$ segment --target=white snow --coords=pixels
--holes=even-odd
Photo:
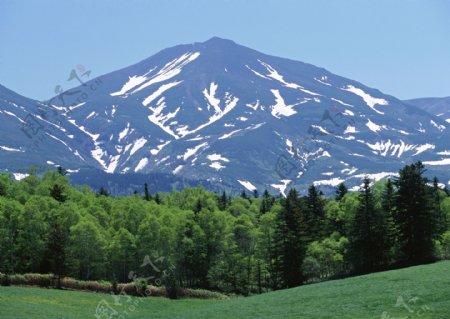
[[[148,162],[148,158],[145,157],[141,159],[138,163],[134,170],[134,172],[136,172],[140,171],[147,166]]]
[[[394,172],[380,172],[378,173],[365,173],[352,176],[351,178],[355,178],[362,179],[366,177],[373,181],[378,181],[387,177],[398,176],[398,173]]]
[[[216,113],[220,113],[221,112],[220,103],[220,99],[216,98],[215,96],[218,85],[211,81],[209,91],[205,88],[203,92],[204,95],[210,106],[211,105],[213,107]]]
[[[435,121],[431,120],[430,119],[430,123],[441,131],[443,131],[446,127],[443,125],[438,125]]]
[[[271,78],[279,82],[284,85],[284,86],[289,88],[301,90],[301,91],[310,95],[317,96],[322,96],[319,94],[305,89],[302,86],[295,83],[285,81],[284,78],[278,71],[268,64],[260,60],[258,60],[260,64],[264,66],[268,72],[267,77]]]
[[[386,127],[385,126],[381,126],[374,123],[369,119],[368,118],[368,122],[366,124],[367,127],[372,131],[376,133],[377,132],[381,130],[382,129],[386,129]]]
[[[229,162],[229,159],[222,156],[222,155],[214,153],[214,154],[207,155],[207,159],[211,161],[220,161]]]
[[[179,74],[184,66],[198,58],[200,56],[200,52],[188,52],[166,64],[161,70],[159,70],[157,74],[150,78],[150,80],[144,83],[132,92],[132,94],[137,92],[156,83],[162,82],[170,79],[174,77]]]
[[[341,173],[344,174],[350,175],[354,173],[358,170],[356,167],[351,167],[353,168],[346,168],[341,170]]]
[[[110,173],[110,174],[114,173],[115,170],[118,164],[120,157],[120,155],[114,155],[116,156],[111,156],[109,165],[107,167],[105,171],[106,173]]]
[[[345,110],[342,114],[350,116],[354,116],[354,113],[353,112],[349,110]]]
[[[193,130],[184,132],[183,137],[189,134],[195,133],[200,130],[208,126],[217,121],[223,117],[236,107],[237,104],[240,98],[232,96],[228,91],[227,93],[226,91],[224,103],[225,101],[225,106],[223,110],[219,112],[212,115],[206,123],[202,124]]]
[[[244,117],[240,116],[242,117],[238,117],[237,120],[244,122],[248,120],[248,118]]]
[[[119,91],[109,94],[112,96],[119,96],[124,94],[128,92],[128,91],[141,84],[148,79],[147,78],[144,74],[144,76],[133,76],[129,77],[129,79],[123,86]],[[154,70],[156,68],[152,68],[147,74]]]
[[[332,186],[334,187],[337,186],[345,181],[346,180],[341,179],[337,177],[326,180],[324,180],[314,181],[313,184],[315,186],[323,185]]]
[[[219,162],[213,162],[209,164],[209,168],[210,167],[218,171],[226,167],[224,166]]]
[[[197,153],[198,150],[209,145],[207,144],[209,143],[205,142],[203,143],[198,145],[192,148],[188,148],[182,157],[185,162],[189,157],[190,157]]]
[[[179,112],[180,108],[179,106],[174,112],[173,112],[166,114],[162,113],[166,106],[165,101],[164,103],[164,98],[163,98],[158,101],[158,103],[156,107],[152,107],[148,108],[154,113],[148,116],[149,121],[150,121],[158,126],[164,131],[175,138],[175,139],[179,139],[179,136],[175,134],[169,126],[165,126],[164,124],[169,120],[175,117],[178,112]]]
[[[130,154],[131,156],[146,144],[147,140],[145,138],[141,137],[133,142],[133,145],[131,149]]]
[[[93,111],[85,118],[88,119],[89,119],[94,116],[98,114],[94,111]]]
[[[260,103],[259,98],[254,104],[248,103],[247,102],[246,106],[254,110],[255,112],[258,108],[259,106],[260,108]]]
[[[321,175],[328,176],[334,175],[334,172],[325,172],[321,173]]]
[[[242,131],[242,129],[239,129],[235,130],[229,133],[224,134],[218,138],[219,140],[226,139],[241,131]]]
[[[93,134],[86,130],[84,126],[79,126],[74,119],[69,119],[68,121],[79,129],[86,134],[91,137],[94,142],[97,140],[100,135],[101,134]]]
[[[445,165],[450,165],[450,158],[446,158],[444,159],[433,161],[424,161],[423,164],[428,165],[436,166]]]
[[[247,181],[236,180],[238,181],[238,182],[248,190],[252,192],[257,189],[251,182]]]
[[[15,148],[4,146],[0,146],[0,150],[6,151],[17,152],[26,152],[20,148]]]
[[[318,125],[312,125],[310,126],[319,130],[319,131],[327,135],[330,135],[330,132],[329,132],[325,129],[322,127]]]
[[[283,98],[280,94],[279,90],[271,89],[272,94],[275,96],[275,105],[271,106],[271,113],[274,117],[279,118],[281,117],[279,116],[287,116],[285,117],[291,116],[297,113],[293,108],[296,104],[292,105],[286,105],[286,104]]]
[[[450,151],[448,150],[443,151],[437,152],[438,155],[450,155]]]
[[[9,115],[14,117],[20,121],[21,123],[25,123],[25,121],[24,121],[16,115],[14,113],[4,110],[3,111],[3,112]]]
[[[380,98],[376,98],[363,91],[363,90],[352,85],[348,85],[347,87],[342,90],[348,91],[355,94],[356,95],[360,96],[369,107],[374,111],[379,114],[385,114],[382,112],[377,110],[374,106],[378,104],[379,105],[387,105],[389,104],[387,100]]]
[[[156,99],[163,93],[173,87],[183,82],[184,81],[174,81],[176,82],[172,82],[161,85],[158,89],[146,98],[144,100],[142,103],[144,106],[150,105],[149,104]]]
[[[292,180],[281,180],[279,181],[283,184],[271,184],[270,186],[276,189],[285,197],[286,197],[285,191],[287,187]]]
[[[123,140],[128,134],[130,126],[130,124],[131,123],[127,122],[127,126],[119,133],[119,137],[118,141],[121,142],[121,140]]]
[[[55,163],[49,160],[47,160],[46,163],[50,165],[54,165]]]
[[[354,126],[348,125],[343,133],[345,134],[356,133],[357,133],[356,128]]]
[[[420,145],[417,147],[416,148],[416,153],[412,155],[414,155],[414,156],[419,154],[427,150],[431,149],[435,149],[435,145],[427,143],[427,144]]]
[[[173,174],[177,174],[183,167],[183,165],[181,165],[177,166],[173,171]]]
[[[15,179],[15,180],[19,181],[29,176],[29,174],[25,173],[12,173]]]
[[[315,80],[320,83],[327,86],[331,86],[331,84],[324,81],[327,81],[328,77],[327,79],[327,76],[322,76],[321,79],[315,78],[314,76],[314,80]]]
[[[341,104],[342,105],[346,106],[353,107],[353,105],[346,103],[340,100],[335,98],[332,98],[330,99]]]
[[[151,149],[150,152],[152,155],[157,155],[164,147],[170,143],[170,141],[168,141],[164,143],[156,146],[158,147],[155,149]]]

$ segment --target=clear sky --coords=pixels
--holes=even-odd
[[[450,1],[444,0],[263,0],[165,0],[155,1],[133,0],[85,0],[44,0],[38,1],[0,0],[0,84],[28,97],[42,99],[52,96],[56,84],[68,89],[66,80],[70,71],[79,63],[92,71],[94,77],[136,63],[167,47],[183,43],[202,42],[214,36],[231,39],[238,43],[266,53],[311,63],[403,99],[430,96],[450,96]]]

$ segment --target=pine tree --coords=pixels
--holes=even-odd
[[[445,212],[443,212],[440,205],[441,203],[440,192],[439,181],[437,177],[433,177],[433,186],[431,189],[432,202],[434,217],[436,224],[436,237],[440,236],[441,235],[448,229],[447,224],[447,222]]]
[[[102,186],[101,186],[97,194],[99,196],[109,196],[109,194],[106,189]]]
[[[254,198],[258,198],[259,196],[258,191],[256,188],[253,192],[253,196]]]
[[[318,193],[317,188],[313,185],[311,185],[308,190],[308,195],[306,199],[306,203],[308,211],[308,215],[307,222],[309,226],[312,236],[311,240],[319,240],[325,238],[325,214],[323,202],[320,194]]]
[[[359,196],[359,203],[352,224],[349,239],[349,258],[353,265],[354,271],[358,273],[368,273],[380,269],[386,259],[384,248],[384,232],[385,228],[384,221],[380,213],[376,210],[373,196],[370,184],[370,180],[366,177],[364,180],[362,189]]]
[[[394,218],[396,210],[395,193],[394,185],[391,179],[387,179],[384,189],[382,193],[381,204],[382,214],[384,219],[384,223],[386,230],[384,238],[384,249],[386,253],[386,264],[395,261],[393,260],[395,253],[394,249],[396,249],[395,244],[397,231]]]
[[[146,201],[150,201],[151,200],[151,196],[149,192],[148,185],[146,182],[144,185],[144,198]]]
[[[341,201],[346,194],[347,194],[348,190],[344,183],[340,183],[337,188],[336,191],[335,198],[337,201]]]
[[[294,287],[299,285],[304,281],[304,276],[301,268],[306,252],[307,244],[310,240],[308,236],[305,211],[301,206],[301,202],[295,189],[291,189],[282,204],[283,208],[279,213],[277,217],[276,242],[277,247],[276,249],[280,255],[277,261],[277,267],[283,279],[285,287]]]
[[[155,196],[155,200],[156,204],[159,204],[157,205],[161,204],[161,199],[159,193],[156,193]]]
[[[436,236],[436,221],[433,217],[431,196],[427,186],[427,179],[423,177],[425,170],[423,163],[419,162],[406,166],[399,171],[399,176],[395,182],[397,188],[396,205],[397,209],[395,219],[399,231],[400,259],[407,264],[414,264],[426,262],[433,258],[433,251],[434,245],[433,240]]]
[[[223,191],[221,196],[219,197],[218,198],[218,208],[223,211],[224,210],[227,208],[228,204],[228,199],[226,195],[225,191]]]
[[[266,189],[263,194],[261,203],[260,208],[260,213],[261,215],[264,214],[270,210],[275,201],[274,197],[270,195]]]

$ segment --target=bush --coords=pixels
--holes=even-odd
[[[11,284],[10,278],[8,274],[1,274],[0,272],[0,285],[3,286],[10,286]]]

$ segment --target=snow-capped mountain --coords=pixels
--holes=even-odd
[[[439,117],[444,120],[448,123],[450,123],[450,97],[445,97],[441,98],[421,98],[403,101],[406,103],[417,107]]]
[[[449,123],[438,117],[355,81],[335,75],[324,69],[308,64],[267,55],[219,38],[213,38],[205,42],[178,46],[164,50],[137,64],[102,76],[85,83],[52,100],[50,110],[57,110],[60,118],[57,128],[64,154],[48,151],[38,164],[45,160],[64,165],[73,165],[72,156],[82,166],[97,168],[112,174],[120,174],[161,172],[192,180],[202,179],[226,188],[285,192],[286,188],[296,187],[301,190],[312,183],[326,188],[345,181],[348,185],[359,185],[362,177],[366,174],[375,179],[395,174],[405,164],[419,160],[425,161],[431,173],[450,179],[448,168],[450,160]],[[14,147],[28,151],[26,147],[18,142]],[[70,163],[61,160],[70,157]],[[18,116],[22,120],[25,113]]]

